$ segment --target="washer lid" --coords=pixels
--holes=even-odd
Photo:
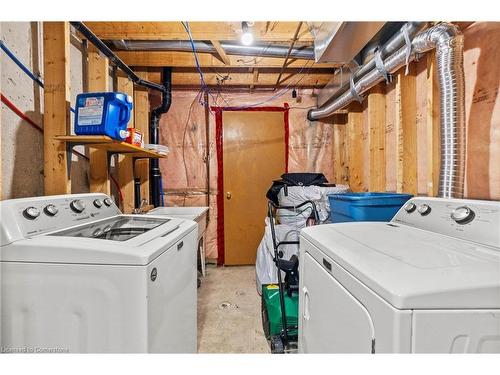
[[[8,262],[30,262],[117,265],[146,265],[181,241],[189,233],[196,231],[197,225],[194,221],[175,218],[168,219],[156,216],[132,215],[118,215],[111,218],[107,218],[67,229],[62,231],[57,231],[21,240],[0,248],[0,260]],[[195,255],[195,249],[185,248],[185,251],[192,251]]]
[[[302,238],[308,241],[396,308],[403,309],[421,309],[500,308],[500,250],[494,247],[490,247],[394,223],[358,222],[315,226],[306,228],[301,231]]]

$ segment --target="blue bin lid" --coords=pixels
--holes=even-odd
[[[338,200],[355,201],[365,200],[382,199],[403,199],[407,200],[413,197],[413,195],[409,194],[396,193],[376,192],[360,192],[358,193],[350,193],[332,194],[328,194],[328,197],[334,199]]]

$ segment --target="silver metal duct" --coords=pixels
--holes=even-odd
[[[172,40],[164,41],[146,40],[142,41],[138,40],[112,40],[114,47],[121,50],[136,50],[179,51],[192,51],[191,41],[176,41]],[[245,46],[237,43],[225,42],[221,42],[221,45],[227,54],[234,55],[272,57],[286,57],[289,47],[286,45],[260,44]],[[314,60],[314,52],[313,47],[299,47],[291,49],[290,58],[301,59]],[[218,53],[212,44],[204,41],[194,41],[195,48],[198,52],[211,53]]]
[[[349,89],[349,83],[348,74],[346,74],[347,78],[337,92],[332,95],[330,99],[325,102],[320,108],[314,109],[309,112],[308,116],[311,120],[315,120],[328,116],[338,109],[331,111],[329,105],[333,104],[338,97],[345,91]],[[384,45],[379,48],[381,58],[384,59],[405,45],[405,34],[400,31],[392,36]],[[412,38],[425,28],[428,23],[426,22],[409,22],[404,25],[404,27],[409,38]],[[375,58],[373,58],[363,65],[354,73],[353,78],[355,82],[370,71],[376,68]]]
[[[465,163],[465,113],[464,90],[463,53],[463,36],[455,25],[441,23],[417,35],[411,43],[411,52],[404,46],[383,60],[383,65],[388,72],[394,73],[407,63],[414,60],[418,55],[435,48],[436,52],[437,68],[441,105],[441,117],[440,121],[441,137],[441,160],[438,196],[443,197],[462,198],[464,187]],[[316,120],[323,118],[348,105],[372,87],[384,80],[384,76],[373,63],[373,68],[359,77],[361,70],[367,71],[363,66],[358,73],[358,79],[354,78],[352,87],[341,88],[336,99],[319,108],[308,111],[308,120]]]

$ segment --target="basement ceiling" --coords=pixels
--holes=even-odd
[[[275,88],[288,86],[300,88],[322,88],[328,83],[338,64],[326,63],[317,63],[313,60],[278,57],[234,55],[226,54],[220,43],[226,41],[239,42],[242,33],[241,22],[190,22],[189,26],[194,41],[202,41],[213,44],[215,52],[207,52],[197,51],[198,60],[206,82],[210,86],[237,88]],[[160,82],[160,68],[166,66],[173,67],[173,86],[180,88],[198,87],[200,82],[193,51],[136,50],[130,51],[115,48],[119,41],[187,41],[188,35],[181,22],[84,22],[100,39],[105,40],[118,56],[128,65],[137,69],[148,68],[150,77],[153,82]],[[298,48],[312,47],[314,38],[306,22],[254,22],[251,28],[256,44],[277,45]]]

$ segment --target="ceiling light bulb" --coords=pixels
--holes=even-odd
[[[247,46],[252,44],[253,42],[253,35],[249,26],[248,22],[244,21],[243,21],[241,25],[242,27],[242,31],[241,40],[242,44]]]
[[[251,32],[247,31],[248,32],[243,33],[241,37],[241,41],[243,45],[248,46],[252,44],[253,42],[253,35]]]

